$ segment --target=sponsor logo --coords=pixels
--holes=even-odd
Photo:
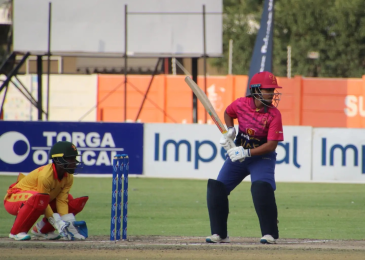
[[[347,95],[345,98],[344,102],[346,106],[346,108],[344,108],[344,112],[347,117],[357,117],[355,116],[365,117],[365,113],[364,106],[365,101],[363,96]]]
[[[246,133],[250,136],[254,136],[256,131],[255,130],[251,128],[247,128],[246,131]]]
[[[344,167],[353,165],[355,167],[361,167],[361,173],[365,175],[365,145],[361,145],[360,148],[353,144],[345,144],[347,145],[339,144],[334,144],[330,147],[327,143],[327,138],[322,138],[322,151],[321,166],[338,166],[340,165]],[[347,156],[348,157],[352,156],[353,161],[347,160]],[[335,161],[335,153],[338,155]]]
[[[226,160],[226,152],[224,148],[218,147],[212,142],[208,140],[203,140],[189,141],[185,139],[176,140],[170,139],[165,139],[161,140],[160,133],[155,133],[154,144],[154,162],[176,162],[177,164],[184,163],[192,163],[192,169],[199,169],[203,163],[213,163],[213,161],[219,158],[223,161]],[[298,142],[299,138],[298,136],[294,136],[292,140],[287,142],[279,142],[277,149],[280,153],[276,160],[276,164],[280,164],[293,166],[297,168],[301,168],[300,160],[298,156],[299,146]],[[243,136],[249,140],[250,136],[246,135]],[[266,161],[271,159],[264,157]],[[221,167],[220,163],[218,167]]]
[[[225,160],[225,151],[223,147],[218,148],[212,141],[208,140],[197,140],[192,143],[185,139],[177,141],[172,139],[168,139],[160,143],[160,134],[155,132],[154,149],[155,150],[154,157],[154,161],[168,161],[168,156],[176,162],[180,162],[180,150],[184,149],[186,152],[186,161],[191,162],[193,156],[194,169],[199,169],[199,163],[208,163],[214,160],[220,152],[221,159]],[[203,150],[205,151],[203,158],[203,152],[200,151]],[[162,151],[162,156],[159,155]]]
[[[276,165],[277,164],[289,164],[290,166],[291,162],[296,168],[301,168],[301,166],[298,161],[298,136],[293,136],[293,138],[292,142],[279,142],[278,144],[278,148],[276,149],[283,149],[284,151],[284,156],[282,157],[277,157]]]
[[[124,149],[115,145],[114,139],[111,133],[107,132],[101,134],[97,132],[90,132],[86,133],[82,132],[60,132],[42,131],[43,140],[39,142],[46,144],[43,146],[36,146],[32,145],[27,137],[22,133],[14,131],[10,131],[0,135],[0,160],[7,164],[19,164],[23,162],[31,155],[33,162],[37,165],[44,165],[50,162],[48,155],[49,151],[54,144],[59,141],[68,141],[74,143],[73,148],[76,152],[77,150],[76,145],[81,156],[81,161],[87,166],[111,166],[114,155],[124,150]]]
[[[275,76],[273,74],[269,74],[269,77],[272,82],[272,84],[277,85],[277,81]]]
[[[27,138],[22,134],[18,132],[11,131],[7,132],[0,136],[0,160],[8,164],[17,164],[23,162],[28,156],[31,150],[31,146]]]

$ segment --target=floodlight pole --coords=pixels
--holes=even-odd
[[[232,62],[233,46],[233,41],[231,38],[229,41],[229,52],[228,67],[228,74],[231,75],[232,75]]]
[[[287,78],[291,78],[291,46],[287,46]]]
[[[125,42],[125,47],[124,64],[124,120],[126,123],[127,119],[127,5],[125,5],[125,36],[124,34]]]
[[[43,74],[42,67],[42,57],[43,56],[39,55],[37,57],[37,70],[38,88],[38,120],[42,120],[42,84],[42,72]]]
[[[203,5],[203,52],[204,58],[203,56],[204,64],[204,91],[207,96],[207,70],[206,53],[206,16],[205,5]],[[204,122],[206,125],[207,121],[207,113],[205,109],[204,110]]]
[[[48,67],[47,72],[47,108],[46,119],[48,122],[49,118],[50,111],[49,107],[50,97],[49,98],[50,92],[50,71],[51,67],[50,58],[51,52],[50,54],[51,36],[51,18],[52,8],[52,4],[53,3],[49,2],[49,7],[48,26],[48,50],[47,57],[48,55],[47,64]]]

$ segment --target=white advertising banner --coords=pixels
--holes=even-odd
[[[172,57],[180,56],[193,57],[201,57],[204,52],[204,36],[203,31],[205,27],[206,53],[209,57],[220,57],[222,53],[222,18],[223,0],[93,0],[13,0],[13,51],[27,51],[37,54],[46,54],[48,50],[48,37],[50,36],[50,48],[52,55],[82,55],[122,57],[127,50],[128,56],[159,57],[165,56]],[[205,23],[203,23],[203,4],[205,8]],[[50,23],[50,35],[47,31]],[[35,32],[38,37],[33,37]]]
[[[277,149],[276,148],[277,156],[276,168],[275,177],[276,181],[311,181],[311,172],[312,164],[311,166],[312,131],[313,127],[303,126],[284,126],[283,130],[284,134],[284,141],[279,143]]]
[[[49,121],[71,121],[96,122],[96,112],[95,105],[97,102],[97,75],[50,75],[49,90],[50,99],[49,102]],[[23,86],[37,101],[38,95],[38,79],[37,75],[20,75],[13,79],[9,85],[4,104],[4,120],[11,120],[38,121],[38,109],[20,92],[19,88],[25,93]],[[43,110],[47,112],[47,76],[43,74],[42,81],[42,89],[43,103],[42,101]],[[0,95],[0,100],[4,98],[5,90]],[[4,75],[0,79],[5,80]],[[45,119],[45,114],[42,118]]]
[[[49,121],[71,121],[94,122],[96,121],[96,113],[97,109],[94,109],[97,102],[97,89],[98,79],[97,75],[50,75],[50,101],[49,99],[50,106],[50,114]],[[44,75],[42,79],[43,83],[43,90],[46,89],[46,85],[47,79]],[[38,81],[36,76],[33,76],[32,84],[38,85]],[[46,108],[46,104],[44,100],[44,109]],[[45,94],[44,99],[48,96]]]
[[[6,93],[6,97],[4,101],[3,112],[4,120],[37,120],[37,109],[31,103],[19,90],[19,88],[23,90],[22,85],[23,84],[28,92],[37,100],[37,89],[31,83],[31,75],[17,75],[17,78],[13,77],[8,87],[7,92],[5,90],[0,93],[0,100],[4,100],[4,96]],[[1,82],[7,78],[3,74],[0,78]],[[35,115],[35,117],[32,116]]]
[[[216,178],[223,163],[225,151],[219,143],[220,133],[215,125],[183,124],[144,124],[144,175],[150,177],[179,178],[188,178],[201,179]]]
[[[327,128],[313,128],[313,151],[312,155],[313,169],[313,181],[328,181],[351,182],[365,182],[365,129]]]
[[[202,179],[216,178],[223,164],[225,151],[219,144],[220,133],[215,125],[183,124],[144,124],[144,176],[150,177]],[[276,172],[276,181],[309,181],[311,170],[311,127],[284,127],[285,142],[280,143],[277,149],[278,157]]]

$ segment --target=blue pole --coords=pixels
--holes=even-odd
[[[116,210],[117,184],[117,157],[114,157],[113,160],[113,170],[112,179],[113,177],[112,184],[112,191],[111,210],[111,217],[110,236],[110,240],[114,241],[115,239],[116,232],[115,227],[115,216]]]
[[[124,181],[123,204],[124,202],[123,209],[123,231],[122,238],[124,241],[127,237],[127,220],[128,202],[128,183],[129,165],[129,159],[128,155],[124,155],[123,163],[124,165],[123,171]]]
[[[124,166],[123,157],[123,155],[119,155],[118,158],[117,176],[118,178],[118,186],[117,191],[118,189],[117,196],[117,225],[116,232],[117,232],[116,236],[116,240],[120,240],[121,230],[121,219],[122,201],[122,170]]]

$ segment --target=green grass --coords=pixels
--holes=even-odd
[[[276,194],[280,223],[279,228],[281,238],[295,238],[360,240],[365,239],[365,227],[364,223],[365,209],[365,184],[327,184],[305,183],[278,183]],[[140,178],[129,178],[128,235],[200,236],[210,235],[209,221],[206,205],[206,180],[183,180]],[[77,216],[77,220],[85,220],[88,225],[90,235],[108,235],[110,227],[111,178],[76,178],[71,193],[75,198],[87,194],[90,198],[84,210]],[[259,223],[253,206],[250,190],[250,183],[243,181],[232,193],[229,197],[230,203],[230,211],[228,227],[230,236],[235,237],[260,237]],[[0,209],[0,237],[7,236],[15,217],[8,214],[2,205]],[[17,178],[13,176],[0,176],[0,195],[4,196],[8,186]]]

